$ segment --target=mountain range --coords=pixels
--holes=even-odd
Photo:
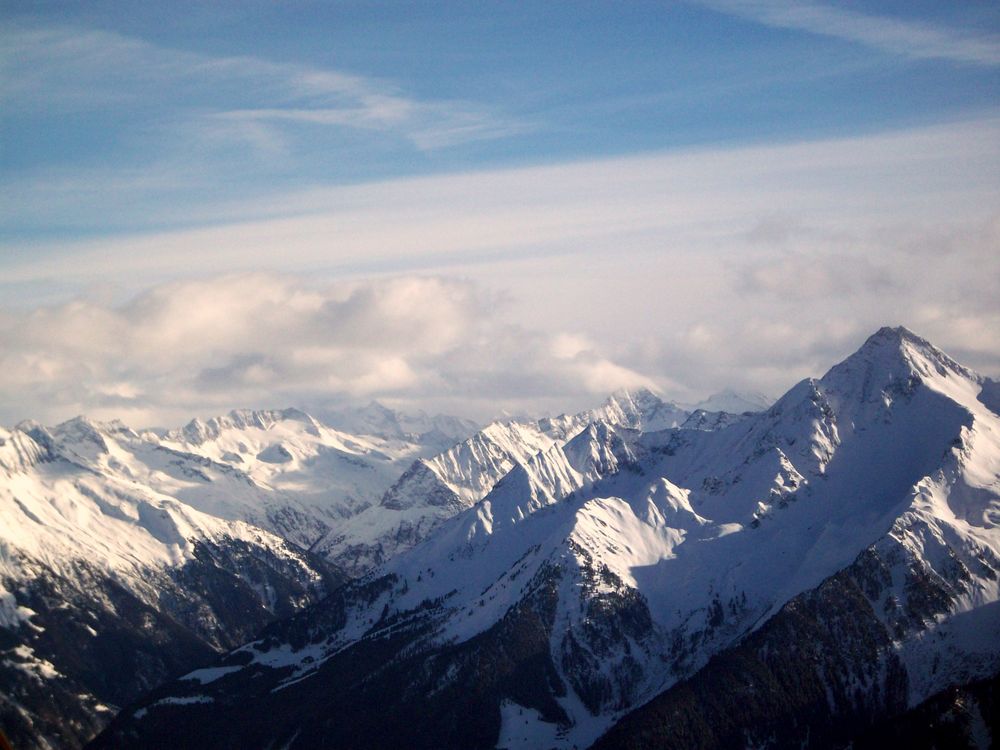
[[[946,716],[954,736],[983,738],[995,727],[1000,503],[1000,385],[969,370],[906,329],[882,329],[822,378],[803,381],[767,408],[762,397],[725,392],[686,409],[644,390],[617,392],[598,408],[559,417],[505,419],[482,427],[455,417],[406,415],[377,403],[313,416],[300,410],[238,411],[173,430],[142,431],[78,418],[49,429],[28,421],[0,435],[0,722],[17,747],[77,747],[106,727],[93,746],[346,747],[701,747],[876,744],[886,737],[925,736],[912,726],[932,713]]]
[[[115,712],[153,687],[252,637],[267,623],[299,610],[420,540],[442,521],[476,502],[508,470],[590,420],[592,413],[521,423],[509,419],[483,428],[457,417],[403,414],[376,403],[327,413],[322,421],[300,410],[235,411],[174,430],[136,431],[119,422],[99,423],[80,417],[50,428],[28,421],[0,433],[0,672],[0,721],[18,747],[77,746],[100,729]],[[681,420],[688,413],[650,394],[621,392],[594,411],[610,421]]]
[[[951,735],[975,747],[996,731],[995,679],[1000,670],[1000,388],[906,329],[884,328],[821,378],[804,380],[762,412],[690,413],[645,394],[628,394],[580,416],[492,424],[438,454],[416,457],[376,502],[348,505],[348,519],[324,532],[311,552],[352,579],[294,614],[274,620],[250,640],[145,694],[120,711],[91,747],[590,747],[844,747],[904,736],[928,739],[918,722],[951,715]],[[6,613],[26,633],[36,620],[17,593],[6,594]]]

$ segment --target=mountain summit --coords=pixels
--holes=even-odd
[[[279,624],[204,670],[165,686],[120,714],[94,747],[190,745],[208,733],[224,747],[582,747],[621,721],[603,742],[609,747],[797,745],[812,735],[843,742],[947,688],[1000,672],[1000,418],[983,395],[989,383],[905,329],[886,328],[821,378],[802,381],[766,410],[706,429],[684,424],[551,420],[525,434],[548,436],[533,455],[517,459],[488,491],[464,499],[465,509],[440,522],[428,536],[312,609]],[[487,427],[496,447],[510,434]],[[651,700],[649,711],[629,713]]]

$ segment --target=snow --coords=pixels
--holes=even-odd
[[[535,750],[558,745],[559,731],[558,726],[545,721],[536,710],[521,706],[511,701],[506,700],[501,703],[501,728],[496,748],[500,750]]]
[[[118,423],[98,424],[78,417],[49,431],[31,423],[7,433],[5,446],[14,445],[35,459],[8,465],[17,469],[0,476],[0,624],[11,628],[34,614],[17,604],[6,587],[50,571],[72,582],[81,577],[80,560],[88,564],[86,569],[103,571],[154,607],[160,595],[155,586],[157,572],[192,561],[198,542],[226,545],[235,540],[264,549],[299,569],[304,580],[320,581],[319,577],[282,538],[241,521],[218,518],[178,499],[187,488],[206,484],[197,473],[214,472],[217,485],[235,493],[240,486],[246,499],[255,500],[257,488],[214,467],[171,453]]]
[[[151,705],[185,705],[203,703],[210,703],[214,700],[208,696],[185,696],[183,697],[170,697],[162,698]]]
[[[367,435],[410,440],[415,439],[422,443],[435,445],[437,452],[471,436],[477,431],[478,427],[473,421],[446,415],[429,415],[423,412],[407,414],[388,407],[376,401],[372,401],[367,406],[359,408],[347,408],[324,415],[327,422],[339,429],[355,435]]]
[[[510,420],[493,422],[475,434],[435,456],[420,459],[410,467],[385,495],[381,502],[336,525],[315,548],[354,576],[361,575],[415,545],[448,519],[485,498],[501,480],[514,481],[508,474],[526,469],[534,493],[532,502],[540,506],[617,468],[620,460],[632,458],[622,435],[640,428],[658,429],[679,424],[689,416],[687,412],[646,390],[616,392],[600,407],[574,415],[563,415],[536,420]]]
[[[35,612],[28,608],[17,604],[16,599],[13,593],[7,590],[0,583],[0,627],[9,628],[15,628],[22,623],[28,622],[29,618],[33,616]]]
[[[147,580],[149,571],[182,565],[192,557],[197,540],[237,539],[268,547],[278,556],[290,558],[279,535],[302,547],[310,547],[341,520],[378,501],[406,465],[428,448],[408,438],[348,435],[298,410],[278,411],[238,411],[203,422],[196,419],[180,431],[138,433],[119,422],[100,423],[80,417],[49,429],[27,421],[13,430],[0,429],[0,584],[28,577],[40,566],[74,578],[74,561],[82,560],[114,573],[149,602],[157,597]],[[0,587],[0,623],[10,626],[31,616]]]
[[[0,652],[4,657],[2,662],[5,666],[21,670],[36,680],[40,681],[53,679],[62,675],[52,663],[35,655],[33,648],[23,644],[6,651]]]
[[[141,719],[148,714],[149,710],[161,706],[179,706],[214,703],[214,699],[209,696],[174,696],[162,698],[147,706],[136,710],[134,714],[134,719]]]
[[[342,419],[379,435],[351,435],[299,412],[237,412],[158,437],[135,434],[126,427],[75,420],[48,432],[34,425],[2,434],[0,449],[0,580],[17,579],[22,557],[60,568],[74,559],[95,560],[140,587],[141,570],[189,560],[194,539],[228,537],[248,539],[281,553],[280,539],[235,519],[258,519],[276,526],[271,510],[300,511],[317,525],[297,521],[281,527],[368,581],[391,573],[392,589],[348,607],[345,626],[323,643],[306,647],[247,645],[256,666],[292,670],[280,687],[305,678],[332,654],[373,633],[383,615],[416,610],[429,600],[442,602],[432,613],[436,644],[463,642],[489,629],[524,598],[532,578],[542,570],[561,571],[551,648],[556,669],[566,633],[581,632],[590,599],[634,589],[650,611],[649,632],[612,639],[595,663],[603,676],[630,658],[639,676],[592,715],[572,689],[559,700],[573,725],[555,728],[529,709],[508,701],[501,706],[501,747],[586,746],[617,717],[621,706],[635,706],[691,673],[761,624],[792,598],[849,565],[868,548],[896,561],[893,595],[904,601],[903,572],[917,567],[950,587],[951,608],[895,644],[908,670],[913,704],[944,686],[1000,669],[1000,582],[1000,423],[988,382],[904,329],[883,329],[821,378],[804,380],[763,411],[737,417],[688,412],[646,391],[618,393],[596,410],[544,419],[496,422],[431,456],[396,414],[378,404]],[[0,592],[0,625],[30,618],[4,588]],[[227,665],[194,671],[185,678],[206,685],[241,668]],[[663,658],[675,641],[692,646],[667,667]]]
[[[189,673],[180,678],[182,680],[191,680],[196,681],[203,685],[211,683],[221,678],[226,675],[241,671],[242,667],[238,666],[224,666],[220,667],[203,668]]]
[[[700,410],[707,412],[724,412],[730,414],[742,414],[746,412],[762,412],[771,406],[773,400],[762,394],[754,392],[742,392],[731,389],[726,389],[711,395],[693,406],[691,411]]]
[[[67,463],[58,461],[37,466],[31,473],[19,474],[0,487],[0,537],[11,549],[44,563],[52,569],[72,573],[72,560],[81,558],[120,572],[147,566],[160,567],[179,564],[193,558],[193,540],[231,538],[269,545],[281,556],[283,545],[280,539],[240,522],[227,522],[200,512],[189,506],[135,483],[82,471]]]
[[[271,519],[286,507],[292,515],[303,515],[311,520],[297,541],[304,546],[312,546],[327,528],[377,502],[406,466],[427,450],[417,437],[383,437],[376,435],[352,435],[336,429],[299,410],[289,409],[282,411],[235,411],[204,423],[196,420],[183,429],[165,434],[158,445],[183,455],[195,455],[210,462],[205,471],[213,481],[211,485],[185,483],[178,497],[208,512],[228,518],[247,520],[287,535],[288,530]],[[234,481],[220,483],[218,473],[227,473]],[[260,489],[253,494],[245,491],[248,483]],[[250,498],[249,507],[239,507]]]

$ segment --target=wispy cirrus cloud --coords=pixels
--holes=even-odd
[[[393,295],[392,310],[412,310],[419,328],[380,333],[340,307],[342,319],[369,338],[402,341],[401,355],[375,359],[333,389],[365,384],[357,393],[418,400],[434,393],[488,393],[509,406],[565,408],[542,394],[596,394],[644,373],[675,397],[694,401],[727,385],[778,394],[801,377],[820,374],[882,324],[906,324],[986,375],[1000,374],[1000,219],[1000,167],[1000,120],[992,113],[979,119],[867,136],[777,145],[662,153],[543,166],[485,170],[288,192],[226,207],[206,206],[207,226],[43,246],[0,244],[0,295],[14,318],[4,333],[28,351],[47,351],[45,328],[30,329],[22,312],[39,307],[40,290],[58,288],[62,301],[77,296],[128,320],[138,308],[120,300],[178,278],[179,319],[211,303],[213,279],[237,272],[302,273],[314,282],[430,273],[449,282],[421,287],[423,295]],[[288,352],[284,333],[243,348],[224,346],[219,357],[187,360],[186,371],[204,373],[203,390],[229,379],[258,389],[233,391],[244,404],[291,402],[314,386],[291,389],[296,377],[280,368],[288,357],[325,362],[308,344]],[[421,368],[404,343],[443,326],[453,315],[422,317],[445,297],[456,296],[454,320],[494,321],[461,328],[450,350],[437,352],[432,372],[450,372],[447,388]],[[169,353],[189,339],[201,347],[198,333],[245,320],[267,320],[267,308],[283,316],[297,295],[257,291],[242,285],[231,317],[191,324],[188,335],[161,345]],[[467,313],[462,291],[468,283],[507,299],[502,315]],[[37,372],[8,361],[0,371],[25,373],[21,385],[27,389]],[[197,411],[199,401],[177,392],[177,402]],[[262,307],[244,313],[242,298],[263,300]],[[257,327],[232,334],[233,343],[258,334]],[[591,344],[579,346],[565,334],[583,333]],[[237,287],[221,282],[220,300]],[[55,389],[36,398],[56,402]]]
[[[847,246],[889,220],[944,226],[950,221],[978,220],[996,207],[996,169],[1000,161],[1000,117],[993,113],[979,119],[866,136],[767,146],[699,149],[542,166],[484,170],[271,193],[259,199],[209,206],[193,215],[207,226],[45,245],[61,259],[57,265],[14,242],[0,247],[18,259],[4,264],[7,283],[53,278],[86,283],[94,277],[158,281],[194,267],[207,273],[298,267],[333,275],[389,271],[467,269],[501,260],[535,259],[544,256],[659,252],[667,245],[680,253],[741,251],[755,259],[771,245],[794,245],[823,249]],[[50,205],[58,196],[42,187],[21,186],[34,206]],[[0,203],[0,220],[19,210],[14,193]],[[142,189],[125,182],[121,192]]]
[[[270,129],[277,124],[286,123],[353,128],[357,129],[390,133],[401,128],[411,143],[421,150],[432,150],[471,141],[505,137],[527,131],[531,126],[524,122],[506,121],[496,118],[485,116],[484,112],[463,102],[418,102],[398,97],[380,95],[364,97],[358,104],[334,107],[233,109],[211,115],[216,121],[242,126],[256,126]]]
[[[528,129],[528,124],[483,105],[467,101],[418,98],[406,93],[392,82],[303,64],[277,62],[253,56],[216,56],[165,47],[144,40],[102,30],[71,28],[29,28],[12,25],[0,31],[0,102],[9,112],[76,112],[107,108],[128,111],[132,118],[153,120],[151,112],[168,111],[167,126],[184,125],[186,138],[197,133],[191,126],[203,127],[210,137],[223,122],[233,124],[226,133],[269,152],[294,138],[284,125],[306,123],[323,127],[380,133],[401,139],[420,149],[437,149],[469,141],[502,137]]]
[[[729,14],[777,28],[797,30],[854,42],[901,56],[917,59],[935,59],[984,66],[1000,66],[1000,36],[977,29],[962,29],[936,25],[882,15],[867,14],[851,9],[813,2],[799,2],[795,0],[694,0],[699,4]]]

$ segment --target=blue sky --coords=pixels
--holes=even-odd
[[[688,395],[697,389],[696,365],[713,368],[716,386],[731,383],[773,391],[847,348],[873,323],[905,321],[994,373],[1000,368],[1000,342],[986,334],[999,319],[990,278],[1000,194],[1000,5],[987,2],[790,3],[779,0],[707,0],[703,2],[445,3],[379,2],[4,3],[0,31],[0,301],[15,331],[25,315],[51,313],[82,302],[120,316],[128,302],[163,285],[266,274],[309,286],[413,275],[469,285],[501,308],[507,325],[570,341],[621,371],[590,385],[555,382],[512,390],[506,406],[566,391],[584,395],[618,382],[647,382]],[[783,325],[784,334],[756,334],[754,351],[770,353],[799,341],[795,360],[748,371],[734,342],[750,335],[731,324],[749,317]],[[434,377],[412,388],[372,386],[371,394],[420,401]],[[716,345],[734,349],[726,363],[696,353],[711,329]],[[24,343],[23,376],[8,392],[42,377],[24,363],[46,358]],[[811,318],[788,304],[802,287],[810,289]],[[104,408],[83,393],[64,408]],[[610,295],[609,312],[596,313],[593,295]],[[219,356],[245,362],[247,353],[221,346]],[[932,244],[939,250],[916,262],[913,247]],[[970,308],[957,321],[946,312],[960,299]],[[621,331],[637,318],[651,322],[626,337]],[[714,308],[702,301],[715,288],[726,290]],[[278,398],[265,387],[241,398]],[[948,282],[933,265],[948,260]],[[193,399],[184,408],[211,408]]]
[[[902,38],[882,43],[858,39],[822,17],[800,19],[798,28],[781,28],[775,18],[783,3],[280,3],[12,3],[4,4],[6,48],[11,72],[3,119],[4,183],[86,177],[94,190],[128,189],[127,203],[110,215],[86,199],[57,211],[4,217],[4,238],[23,239],[148,228],[183,222],[183,209],[304,185],[354,183],[387,177],[561,161],[709,144],[767,143],[856,134],[972,117],[997,107],[1000,10],[994,3],[860,3],[821,7],[826,14],[885,26]]]

